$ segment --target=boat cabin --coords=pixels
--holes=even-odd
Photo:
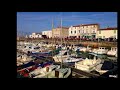
[[[117,47],[111,47],[111,51],[117,51]]]
[[[99,50],[106,50],[106,47],[99,47]]]

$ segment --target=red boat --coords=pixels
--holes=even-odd
[[[38,68],[35,66],[31,66],[27,68],[25,68],[23,69],[18,71],[17,73],[18,73],[23,76],[25,77],[29,77],[29,73],[34,70]]]

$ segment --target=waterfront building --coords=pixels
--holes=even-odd
[[[46,37],[51,38],[52,36],[52,31],[48,30],[50,31],[42,31],[42,35],[46,35]]]
[[[100,29],[97,31],[97,38],[103,38],[101,39],[109,38],[113,38],[118,39],[118,35],[117,34],[118,32],[117,27],[106,27],[108,28]]]
[[[79,33],[80,37],[91,38],[96,38],[96,34],[100,27],[100,25],[96,23],[97,24],[82,24],[80,27]]]
[[[58,28],[54,28],[52,31],[53,35],[53,38],[60,38],[60,37],[64,38],[68,37],[69,34],[68,29],[70,28],[66,27],[61,27],[63,28],[60,27],[56,27]]]
[[[29,35],[29,38],[42,38],[42,34],[40,33],[31,33],[33,34]]]
[[[96,34],[100,27],[100,25],[96,23],[94,24],[82,24],[74,26],[71,26],[69,29],[69,37],[74,36],[75,38],[75,35],[78,39],[78,37],[83,38],[96,38]]]
[[[73,38],[78,37],[79,37],[79,35],[80,25],[75,25],[77,26],[70,26],[69,29],[69,35],[67,36],[71,37],[75,37]]]

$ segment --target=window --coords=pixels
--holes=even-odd
[[[86,30],[86,33],[88,33],[88,30]]]
[[[99,34],[101,34],[101,31],[99,31]]]
[[[90,28],[89,33],[92,33]]]
[[[100,39],[102,36],[99,36]]]
[[[95,33],[95,31],[92,32]]]
[[[114,30],[114,33],[116,33],[116,30]]]
[[[72,35],[72,30],[71,33]]]
[[[76,33],[76,32],[77,31],[73,32]]]

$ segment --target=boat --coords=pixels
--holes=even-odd
[[[93,57],[95,58],[87,58],[82,60],[78,62],[75,62],[75,68],[78,69],[88,72],[90,72],[94,70],[95,66],[101,63],[102,62],[101,59],[96,56]]]
[[[35,65],[35,62],[31,62],[33,61],[29,62],[25,64],[18,66],[17,65],[17,70],[23,69],[31,66]]]
[[[100,73],[100,75],[101,75],[108,72],[109,70],[109,72],[115,70],[117,67],[110,61],[105,61],[102,63],[98,64],[95,68],[96,71]]]
[[[117,53],[116,52],[115,57],[118,57]]]
[[[17,61],[18,61],[22,59],[22,55],[18,54],[17,55]]]
[[[39,56],[45,56],[43,57],[48,56],[50,56],[50,52],[33,52],[29,55],[36,56],[38,57]]]
[[[54,61],[57,62],[61,62],[63,60],[67,59],[69,57],[68,52],[67,50],[61,50],[60,53],[54,56],[53,57]],[[62,58],[61,56],[62,54]]]
[[[31,66],[26,68],[16,71],[18,72],[16,73],[18,73],[24,77],[24,78],[29,77],[29,73],[34,70],[38,68],[35,66]]]
[[[17,58],[17,66],[19,66],[27,63],[33,60],[33,58],[24,54],[20,54],[22,55],[18,55]]]
[[[110,56],[107,57],[110,61],[117,62],[117,57]]]
[[[92,53],[88,53],[95,56],[96,56],[101,59],[107,59],[108,56],[103,54],[99,54],[91,52]]]
[[[98,54],[107,54],[108,51],[109,50],[104,47],[99,47],[99,49],[93,49],[93,51],[91,52]]]
[[[107,55],[114,56],[117,54],[117,47],[111,47],[111,51],[110,49],[107,53]]]
[[[29,73],[29,76],[32,78],[41,78],[45,76],[47,74],[55,69],[59,69],[60,67],[60,65],[50,65],[48,66],[47,66],[43,68],[39,67],[33,71]]]
[[[87,47],[83,47],[79,50],[81,51],[86,52],[91,52],[92,48],[88,45]]]
[[[71,73],[71,68],[62,68],[54,70],[46,75],[45,76],[44,78],[69,78],[72,72]]]
[[[81,58],[69,57],[67,59],[63,60],[63,63],[70,63],[77,62],[83,59]]]
[[[23,65],[24,63],[17,61],[17,66]]]

